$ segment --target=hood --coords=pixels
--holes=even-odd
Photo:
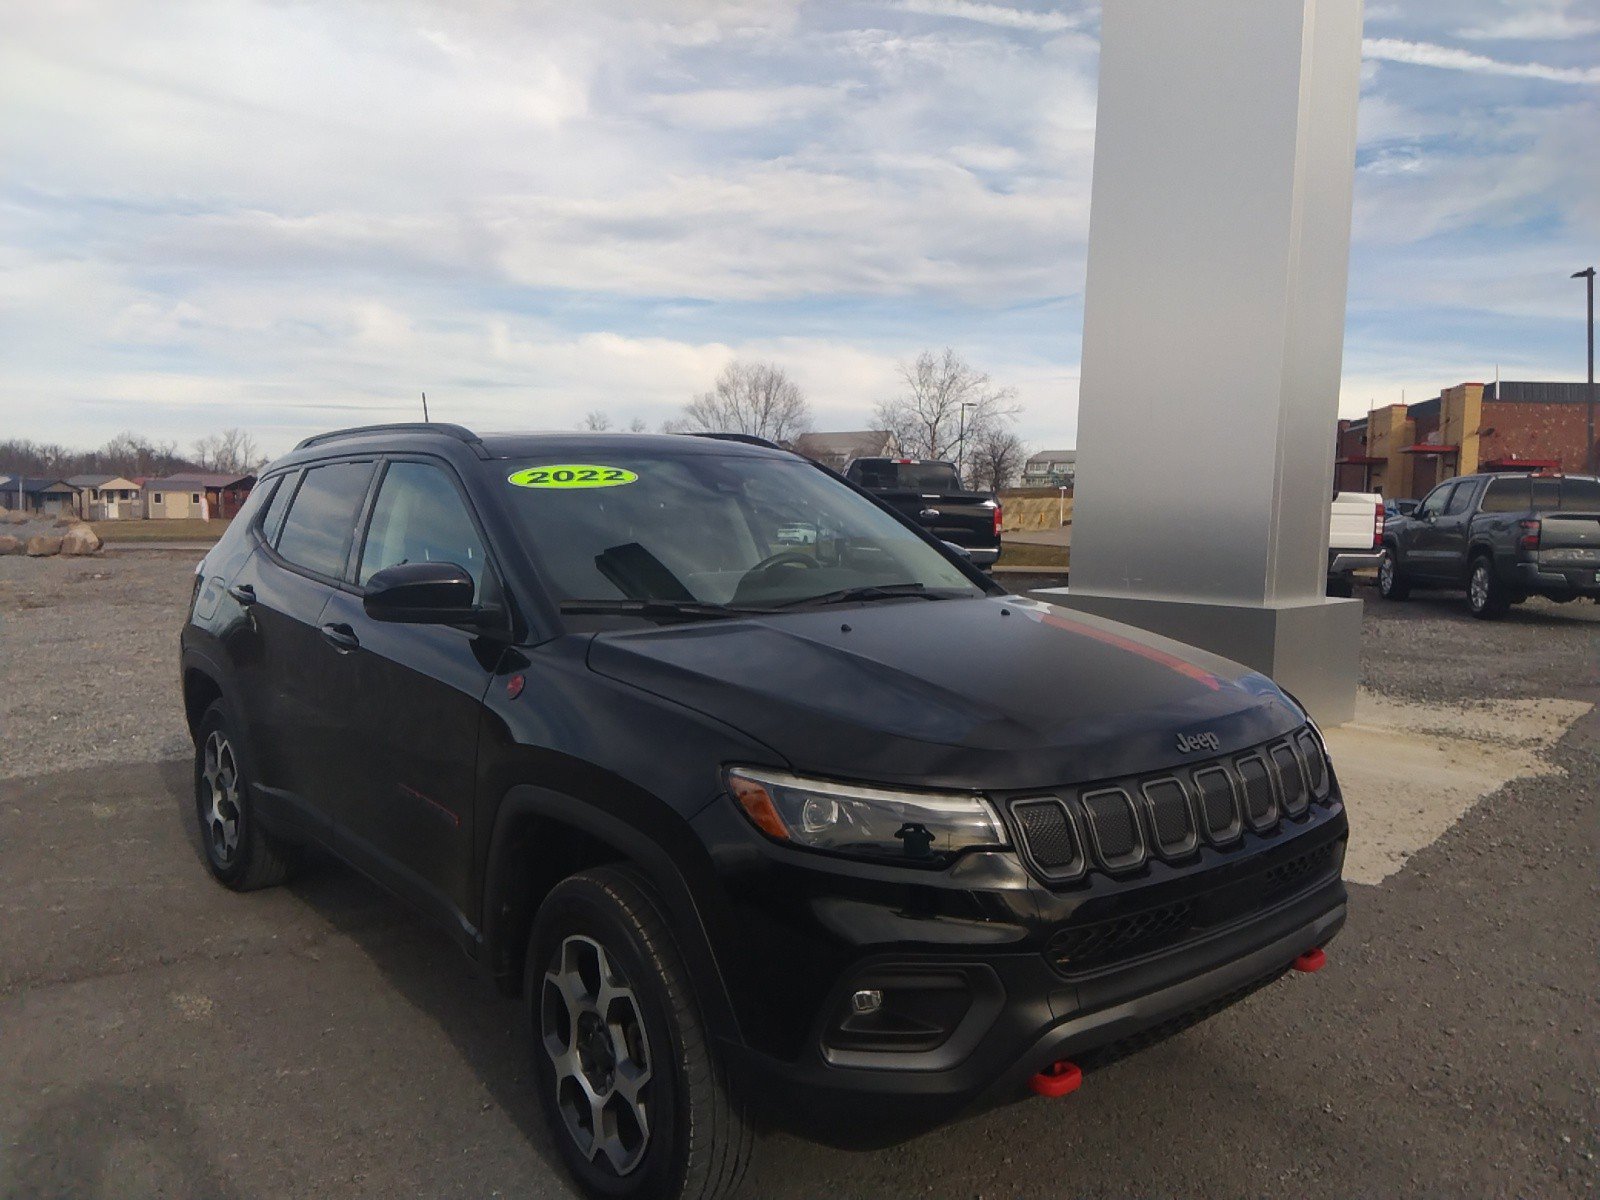
[[[587,657],[592,670],[716,718],[775,749],[796,772],[878,782],[994,790],[1052,786],[1174,766],[1194,757],[1178,751],[1178,734],[1216,734],[1224,751],[1245,748],[1298,727],[1305,716],[1268,678],[1229,661],[1132,627],[1024,599],[994,597],[931,602],[915,600],[595,635]]]

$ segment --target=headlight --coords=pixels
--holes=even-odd
[[[903,792],[798,777],[774,771],[733,768],[726,773],[731,793],[756,826],[773,839],[819,850],[922,864],[938,863],[972,847],[1002,848],[1006,843],[1004,828],[992,807],[982,797],[965,793]]]

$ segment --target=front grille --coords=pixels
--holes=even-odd
[[[1044,951],[1047,962],[1059,973],[1067,977],[1135,957],[1171,948],[1218,927],[1228,925],[1322,882],[1341,865],[1341,842],[1325,842],[1319,846],[1189,898],[1098,920],[1092,919],[1065,927],[1055,934]]]
[[[1187,933],[1193,924],[1193,906],[1185,901],[1124,916],[1065,929],[1053,938],[1045,952],[1056,970],[1066,973],[1085,970],[1167,945]]]
[[[1012,810],[1022,829],[1025,842],[1033,859],[1038,866],[1058,878],[1076,877],[1082,874],[1087,864],[1084,849],[1078,838],[1065,805],[1059,800],[1048,798],[1021,802],[1013,805]]]
[[[1151,856],[1176,863],[1195,855],[1202,841],[1222,850],[1239,842],[1246,829],[1265,836],[1275,833],[1282,819],[1303,820],[1313,802],[1326,803],[1331,795],[1331,778],[1319,740],[1309,727],[1246,752],[1199,763],[1179,770],[1014,800],[1009,804],[1020,842],[1036,872],[1053,884],[1079,881],[1091,868],[1114,874],[1138,871]]]

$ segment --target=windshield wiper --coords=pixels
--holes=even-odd
[[[929,590],[923,583],[907,583],[856,586],[778,602],[770,607],[775,609],[825,605],[832,603],[913,597],[931,600],[947,599],[964,594],[950,589]]]
[[[570,614],[639,616],[650,620],[675,620],[722,619],[758,615],[759,610],[736,608],[718,604],[694,601],[619,599],[580,599],[562,601],[559,606],[560,612]]]

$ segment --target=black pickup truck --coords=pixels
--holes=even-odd
[[[1002,509],[996,497],[964,490],[955,465],[947,461],[904,458],[857,458],[848,465],[845,478],[923,525],[935,536],[965,551],[975,566],[991,567],[1000,556]]]
[[[1379,568],[1379,591],[1387,599],[1404,600],[1413,587],[1466,587],[1472,615],[1485,619],[1498,618],[1511,606],[1537,594],[1563,603],[1583,597],[1600,600],[1600,479],[1589,476],[1537,474],[1469,475],[1447,481],[1432,490],[1411,515],[1392,517],[1385,526],[1383,555]]]

